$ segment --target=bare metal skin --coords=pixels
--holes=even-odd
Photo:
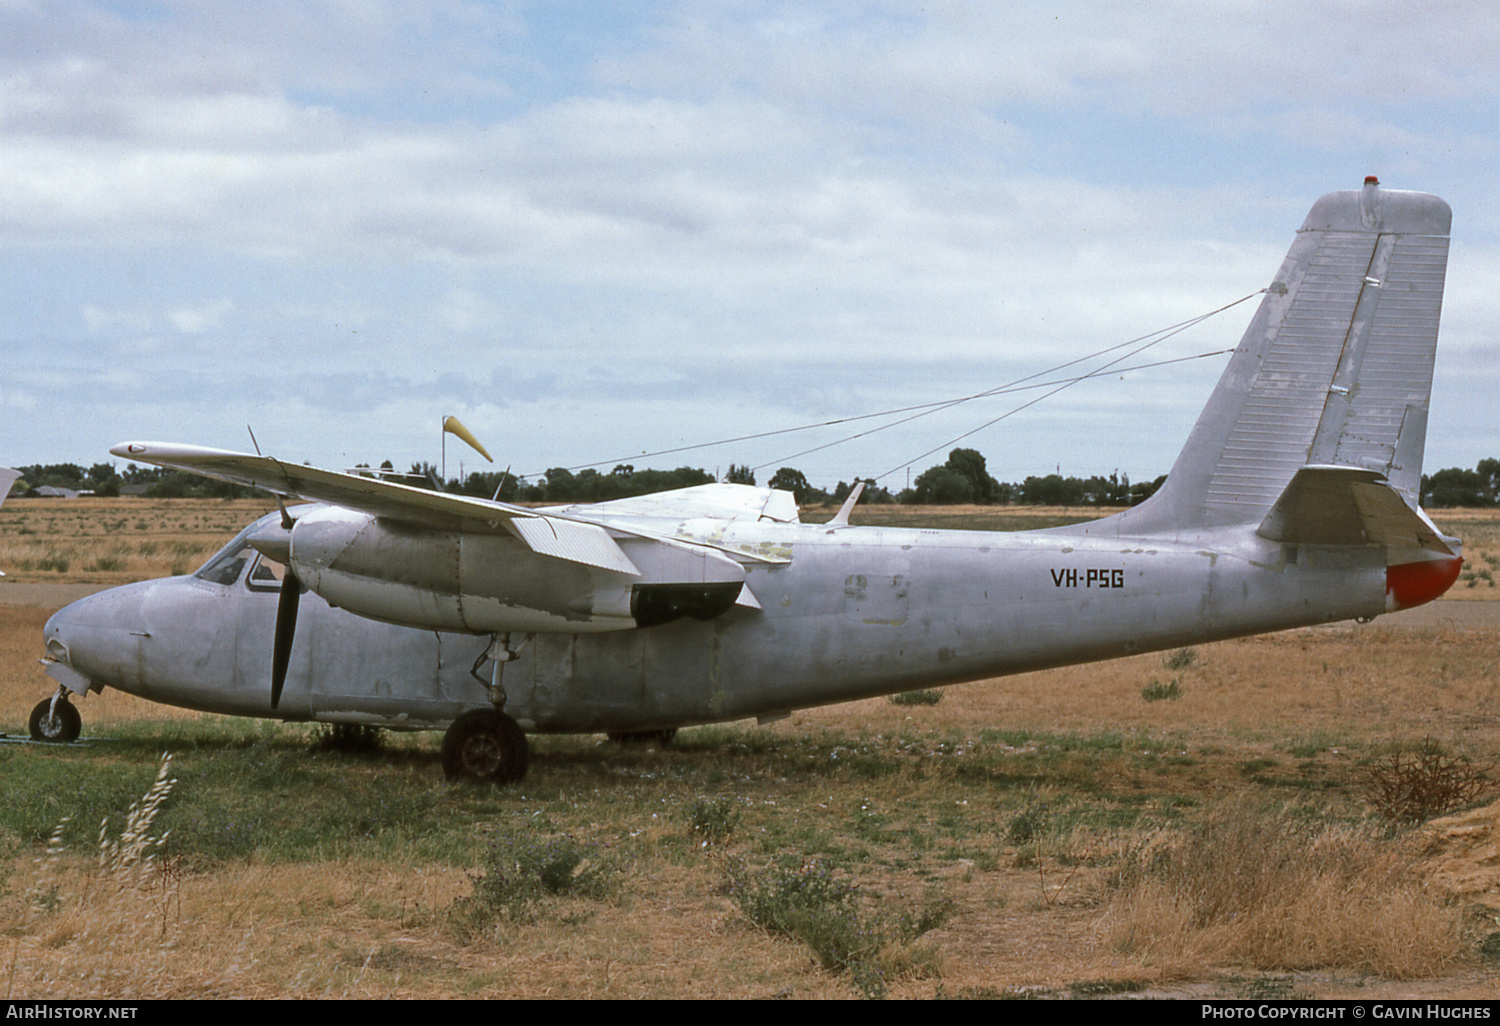
[[[789,495],[743,485],[713,485],[594,505],[532,510],[287,464],[258,456],[160,443],[122,443],[115,455],[265,488],[318,503],[257,520],[195,575],[118,588],[69,605],[44,628],[51,673],[62,685],[47,709],[108,685],[164,703],[228,714],[447,730],[444,765],[450,775],[512,781],[526,772],[526,732],[647,732],[748,717],[774,718],[793,709],[1393,611],[1437,598],[1459,575],[1460,542],[1441,535],[1417,504],[1451,212],[1436,196],[1383,190],[1371,180],[1363,190],[1328,194],[1315,204],[1162,490],[1142,506],[1086,525],[1017,534],[848,527],[849,504],[828,524],[800,524]]]

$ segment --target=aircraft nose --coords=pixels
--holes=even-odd
[[[68,631],[70,624],[69,619],[63,615],[66,610],[58,612],[48,619],[43,630],[44,643],[48,657],[59,662],[69,663],[69,647],[65,635]]]
[[[89,596],[69,604],[50,617],[44,626],[43,635],[47,655],[50,659],[72,666],[71,654],[74,646],[80,641],[86,629],[85,624],[96,619],[88,614],[96,596]]]
[[[109,685],[130,691],[139,686],[138,658],[139,639],[147,635],[142,624],[142,586],[130,585],[99,593],[73,602],[53,615],[44,626],[43,636],[47,657],[53,661],[47,672],[66,686],[80,693],[91,683]]]
[[[52,616],[45,625],[43,632],[46,656],[42,661],[48,675],[77,694],[84,695],[92,683],[92,679],[76,670],[73,661],[73,646],[79,638],[71,612],[72,604]]]

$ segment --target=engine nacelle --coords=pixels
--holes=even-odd
[[[651,626],[684,616],[707,620],[733,607],[745,579],[741,565],[715,550],[673,542],[627,537],[618,541],[639,575],[534,551],[527,543],[509,533],[436,530],[336,507],[328,507],[305,513],[292,527],[287,564],[304,585],[331,604],[373,619],[440,630],[479,633],[528,632],[590,633]]]

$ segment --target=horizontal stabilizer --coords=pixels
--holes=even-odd
[[[1420,548],[1446,555],[1456,555],[1449,542],[1421,512],[1411,507],[1380,473],[1355,467],[1312,465],[1297,471],[1256,532],[1269,540],[1291,544],[1328,545],[1380,544],[1392,548]]]

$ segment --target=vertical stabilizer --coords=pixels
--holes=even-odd
[[[1418,501],[1426,427],[1451,221],[1450,207],[1434,195],[1383,189],[1370,177],[1362,190],[1329,193],[1314,205],[1161,490],[1149,502],[1114,519],[1120,534],[1261,523],[1300,469],[1308,465],[1358,468],[1379,474],[1414,507]]]

